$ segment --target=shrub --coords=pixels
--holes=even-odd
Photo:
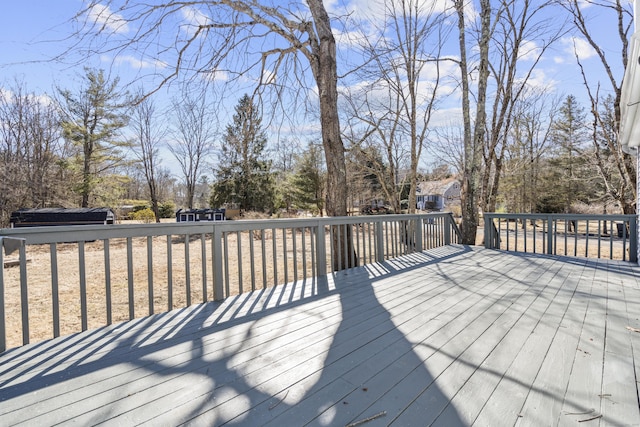
[[[148,223],[155,222],[155,216],[153,212],[149,207],[143,209],[137,210],[131,213],[131,218],[134,220],[140,221],[144,223]]]
[[[171,218],[175,217],[176,213],[176,206],[174,202],[170,201],[162,203],[159,206],[159,216],[162,218]]]

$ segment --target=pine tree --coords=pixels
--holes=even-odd
[[[124,148],[130,146],[129,142],[121,140],[120,131],[127,123],[125,112],[124,95],[118,91],[119,78],[108,80],[105,76],[103,70],[85,69],[85,86],[76,93],[63,89],[57,89],[62,99],[65,117],[62,122],[63,136],[77,147],[75,163],[79,170],[80,178],[79,182],[74,189],[81,197],[81,206],[88,208],[97,188],[101,182],[109,177],[108,172],[123,164],[125,160]]]
[[[238,102],[231,124],[227,126],[216,172],[216,181],[212,184],[211,206],[219,206],[226,204],[237,204],[240,209],[246,211],[254,211],[269,212],[273,209],[274,197],[274,190],[273,177],[271,171],[271,162],[263,159],[263,154],[267,141],[265,134],[261,127],[261,117],[251,98],[245,94]]]
[[[555,173],[549,174],[555,178],[552,186],[560,191],[564,213],[569,213],[572,205],[576,202],[585,199],[586,195],[585,168],[585,159],[584,154],[586,142],[588,141],[588,128],[586,124],[586,115],[583,107],[578,104],[576,98],[572,95],[568,95],[559,111],[559,116],[553,127],[551,135],[551,141],[554,145],[554,158],[549,162]]]
[[[323,209],[324,172],[323,171],[322,151],[320,146],[316,144],[310,143],[306,151],[298,157],[295,172],[290,178],[292,203],[297,209],[311,210],[315,214],[321,214]]]

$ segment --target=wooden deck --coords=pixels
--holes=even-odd
[[[638,390],[640,363],[640,267],[626,262],[563,258],[451,246],[335,275],[327,280],[301,282],[228,299],[11,350],[0,356],[0,425],[106,424],[111,425],[203,425],[342,426],[361,421],[363,426],[463,426],[640,425]]]

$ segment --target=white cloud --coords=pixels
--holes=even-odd
[[[568,61],[573,61],[576,55],[582,61],[590,58],[596,55],[596,51],[592,48],[586,40],[582,38],[573,36],[561,39],[560,43],[566,56],[556,56],[553,60],[557,63],[564,63]]]
[[[539,57],[541,53],[541,49],[535,41],[524,40],[521,44],[519,50],[520,55],[519,56],[519,60],[530,61],[535,61]]]
[[[366,22],[376,24],[383,22],[389,11],[389,5],[394,5],[393,0],[352,0],[342,1],[333,0],[329,1],[325,1],[325,7],[331,15],[338,16],[348,16],[353,20]],[[441,13],[451,9],[450,0],[417,0],[417,10],[426,15]]]
[[[160,68],[166,68],[167,64],[159,60],[147,61],[136,58],[130,55],[117,56],[113,62],[117,65],[125,64],[129,64],[132,68],[137,69]]]
[[[334,35],[337,45],[343,48],[347,48],[361,45],[362,40],[368,36],[361,31],[343,31],[333,28],[332,27],[332,31]]]
[[[203,72],[202,74],[203,78],[208,81],[215,82],[227,82],[229,79],[229,73],[225,71],[217,70],[209,70],[211,71]]]
[[[101,55],[100,60],[101,62],[115,65],[119,66],[124,65],[129,65],[133,69],[139,70],[146,69],[162,69],[168,66],[165,62],[158,60],[143,60],[130,55],[124,55],[118,56],[114,58],[110,56],[106,55]]]
[[[186,32],[190,36],[194,34],[198,27],[209,25],[211,22],[210,18],[203,13],[197,9],[193,7],[183,7],[180,9],[184,22],[181,26],[181,29]]]
[[[39,95],[34,95],[35,99],[40,105],[47,106],[55,105],[56,103],[54,99],[50,96],[47,94],[43,94]]]
[[[12,103],[16,101],[18,96],[22,99],[27,99],[32,102],[41,106],[47,107],[55,104],[54,99],[49,95],[45,93],[41,94],[29,93],[20,93],[16,94],[11,90],[6,88],[0,87],[0,99],[3,99],[3,101],[8,103]]]
[[[116,33],[126,33],[129,31],[128,22],[124,19],[122,15],[112,12],[108,5],[94,4],[88,11],[88,19],[102,27]]]
[[[14,96],[12,91],[5,88],[0,87],[0,98],[3,99],[10,99]]]
[[[539,88],[545,90],[553,90],[558,86],[558,82],[549,76],[547,74],[544,69],[533,69],[531,75],[526,82],[526,86],[532,88]]]

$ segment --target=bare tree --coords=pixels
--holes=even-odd
[[[53,100],[46,96],[38,96],[28,91],[24,83],[16,81],[12,86],[0,91],[0,226],[8,226],[10,213],[14,210],[26,207],[45,207],[57,203],[63,203],[70,197],[67,193],[67,172],[64,160],[67,155],[65,141],[61,138],[59,125],[60,112]]]
[[[160,119],[154,102],[151,97],[147,97],[134,106],[131,118],[131,125],[135,134],[136,139],[134,152],[137,159],[141,164],[151,201],[151,207],[157,222],[160,222],[158,181],[157,176],[161,161],[159,154],[159,150],[167,131],[166,126],[160,123]]]
[[[215,116],[210,109],[204,92],[195,95],[184,92],[182,97],[173,100],[173,110],[175,114],[175,124],[176,130],[174,134],[175,140],[170,143],[168,147],[180,166],[186,188],[186,203],[189,208],[193,208],[197,182],[208,157],[212,154],[214,147],[214,138],[217,131]]]
[[[504,158],[506,152],[516,104],[530,86],[533,73],[544,54],[565,32],[565,25],[549,17],[548,9],[553,5],[555,1],[542,1],[523,0],[518,2],[508,1],[500,2],[494,14],[491,48],[489,59],[490,73],[495,85],[490,96],[491,110],[487,125],[487,136],[483,152],[483,160],[482,189],[481,204],[483,211],[491,212],[496,210],[496,198],[498,193]]]
[[[388,1],[384,2],[385,17],[376,31],[381,35],[379,39],[362,38],[363,48],[368,66],[359,73],[368,84],[358,86],[359,91],[347,94],[348,102],[354,120],[362,124],[364,128],[349,123],[349,138],[357,148],[364,148],[362,154],[378,154],[378,150],[368,150],[367,145],[374,144],[380,146],[380,150],[385,156],[383,164],[379,164],[376,157],[368,159],[372,166],[378,166],[371,171],[376,174],[388,199],[396,212],[400,211],[401,194],[405,184],[409,183],[408,200],[408,212],[415,212],[416,204],[417,169],[426,140],[440,80],[440,54],[444,41],[442,19],[445,15],[436,2],[428,3],[415,0]]]
[[[375,100],[380,93],[380,86],[372,84],[361,94],[348,94],[346,100],[351,117],[347,122],[345,133],[346,138],[351,144],[352,157],[359,162],[358,172],[362,175],[373,175],[380,188],[368,189],[369,197],[377,198],[381,191],[384,195],[385,200],[389,202],[394,212],[400,212],[401,204],[401,190],[406,182],[408,175],[401,172],[410,168],[410,154],[404,142],[403,134],[400,129],[403,112],[399,94],[395,93],[386,86],[384,99],[381,104]],[[357,183],[350,180],[352,186]],[[361,179],[357,184],[363,184]],[[355,194],[362,195],[359,191]]]
[[[319,105],[322,138],[327,167],[326,211],[331,216],[347,215],[347,188],[344,148],[341,137],[338,110],[336,43],[331,27],[331,20],[322,0],[308,0],[283,4],[277,1],[233,0],[221,0],[176,2],[170,1],[143,4],[127,2],[118,7],[113,1],[100,2],[93,0],[77,15],[81,22],[81,41],[90,42],[87,48],[91,51],[118,53],[128,49],[149,60],[158,61],[168,66],[158,82],[158,87],[178,77],[181,73],[214,79],[224,75],[229,82],[249,79],[255,82],[257,94],[263,95],[267,89],[272,89],[283,109],[292,104],[279,97],[285,88],[302,89],[313,94]],[[123,38],[122,33],[125,26],[136,27],[132,35]],[[317,89],[312,91],[307,83],[308,69]],[[349,266],[350,251],[335,251],[345,255],[345,266]],[[192,25],[185,23],[184,14],[194,17]],[[333,241],[335,248],[345,247],[338,241]],[[173,45],[167,46],[167,38],[173,40]],[[293,103],[299,98],[294,96]]]
[[[530,0],[493,2],[480,0],[479,24],[467,23],[469,3],[462,1],[453,1],[458,16],[462,101],[464,136],[464,155],[462,181],[462,240],[469,245],[475,242],[478,223],[478,210],[495,211],[505,153],[507,149],[515,105],[530,83],[534,70],[545,52],[563,33],[563,23],[557,23],[543,12],[552,5],[553,1],[537,2]],[[471,93],[475,94],[475,118],[471,119]],[[470,72],[478,79],[475,88],[470,85]],[[475,46],[468,45],[467,33],[471,33]],[[478,52],[476,57],[469,57],[470,47]]]
[[[475,244],[478,224],[478,204],[480,200],[481,185],[482,156],[485,133],[487,88],[490,69],[489,64],[489,47],[491,36],[491,5],[489,0],[480,0],[480,29],[478,33],[477,45],[479,57],[477,67],[477,85],[475,119],[473,124],[471,118],[471,102],[470,71],[468,67],[468,51],[466,32],[467,28],[465,7],[466,1],[462,0],[454,0],[454,6],[458,19],[458,28],[460,55],[459,65],[460,69],[462,97],[463,137],[464,154],[463,159],[461,202],[462,213],[461,236],[461,244]]]
[[[616,202],[625,214],[636,213],[637,187],[637,178],[634,158],[623,151],[618,138],[621,116],[620,106],[622,82],[622,75],[616,76],[611,58],[606,56],[609,51],[595,38],[595,32],[590,22],[587,7],[591,8],[591,13],[608,16],[612,23],[612,28],[616,28],[615,37],[609,37],[609,41],[615,40],[619,47],[613,59],[620,62],[622,69],[627,68],[629,33],[633,25],[633,11],[631,2],[619,0],[558,0],[569,14],[577,31],[594,51],[602,66],[607,77],[609,90],[613,98],[601,94],[602,88],[601,82],[593,82],[584,70],[582,60],[574,44],[575,57],[580,69],[585,88],[589,97],[594,129],[592,135],[594,162],[599,171],[610,198]],[[610,107],[613,107],[613,115],[608,113]]]
[[[464,130],[459,123],[452,121],[445,125],[435,129],[435,136],[432,143],[429,148],[432,157],[439,163],[447,165],[453,170],[455,175],[459,177],[463,177],[464,165]]]
[[[300,146],[300,142],[294,138],[278,138],[272,145],[271,157],[273,160],[273,169],[279,173],[285,173],[292,172],[294,168],[294,164],[297,156],[301,154],[303,150]]]
[[[509,133],[510,140],[506,152],[504,175],[505,183],[502,197],[509,211],[518,212],[536,213],[540,198],[540,173],[549,150],[550,133],[553,128],[558,102],[551,97],[548,91],[530,88],[514,103],[512,123]]]

